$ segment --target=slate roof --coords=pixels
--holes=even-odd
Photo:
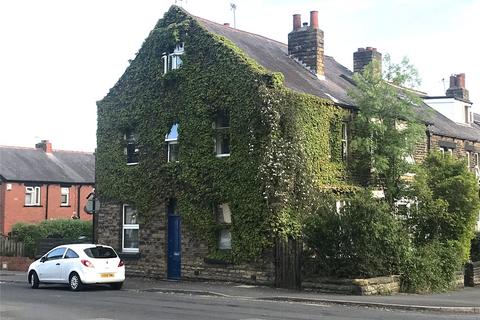
[[[51,155],[46,153],[41,149],[25,148],[4,146],[0,146],[0,178],[9,181],[42,182],[67,183],[78,184],[94,184],[95,180],[95,158],[93,153],[66,151],[53,151]]]
[[[293,59],[288,56],[288,46],[283,43],[255,34],[224,26],[202,18],[194,17],[198,22],[210,32],[223,36],[230,40],[250,57],[268,70],[275,72],[281,72],[285,78],[285,86],[299,92],[307,93],[332,100],[336,103],[353,106],[354,102],[347,94],[347,90],[353,86],[349,80],[353,74],[349,69],[336,62],[334,58],[329,56],[325,56],[325,76],[326,80],[320,80],[314,75]]]
[[[311,94],[323,98],[327,98],[340,105],[355,106],[355,102],[347,94],[348,90],[354,88],[352,80],[352,71],[337,62],[333,57],[325,56],[325,80],[319,79],[296,61],[288,56],[288,45],[265,37],[226,26],[199,17],[191,16],[210,32],[224,37],[228,39],[245,52],[248,56],[267,69],[274,72],[280,72],[285,76],[285,86],[299,92]],[[422,105],[416,108],[422,120],[426,122],[431,133],[439,135],[474,141],[480,141],[480,115],[474,115],[477,122],[470,126],[458,124],[443,115],[426,104]]]

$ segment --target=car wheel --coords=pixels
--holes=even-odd
[[[79,291],[82,289],[83,285],[79,276],[76,272],[75,272],[71,274],[69,278],[69,285],[71,290],[74,291]]]
[[[38,288],[40,283],[39,280],[37,273],[35,271],[31,271],[29,275],[29,280],[31,287],[31,288],[36,289]]]
[[[113,290],[120,290],[122,288],[123,284],[123,282],[118,282],[114,283],[111,283],[110,286]]]

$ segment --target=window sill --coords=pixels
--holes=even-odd
[[[138,162],[134,163],[128,163],[125,165],[129,166],[138,165]]]
[[[139,260],[141,256],[139,252],[119,252],[118,255],[122,260],[129,261]]]
[[[216,154],[217,159],[218,158],[228,157],[231,155],[229,154]]]
[[[67,208],[71,207],[71,205],[60,205],[61,208]]]
[[[24,205],[24,207],[44,207],[41,205]]]

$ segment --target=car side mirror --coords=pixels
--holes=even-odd
[[[41,261],[42,263],[46,261],[47,260],[46,256],[44,256],[40,259],[40,263]]]

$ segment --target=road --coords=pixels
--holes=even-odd
[[[250,298],[228,297],[150,292],[135,290],[127,290],[115,291],[105,287],[93,287],[81,292],[71,292],[66,287],[58,286],[44,286],[36,290],[29,288],[27,284],[4,282],[0,284],[0,320],[23,319],[27,320],[58,319],[66,320],[73,319],[93,319],[97,320],[120,319],[132,320],[155,319],[190,319],[195,320],[218,319],[257,320],[286,319],[332,319],[336,320],[345,319],[444,319],[480,319],[480,315],[436,313],[426,313],[335,305],[323,305],[255,300]]]

